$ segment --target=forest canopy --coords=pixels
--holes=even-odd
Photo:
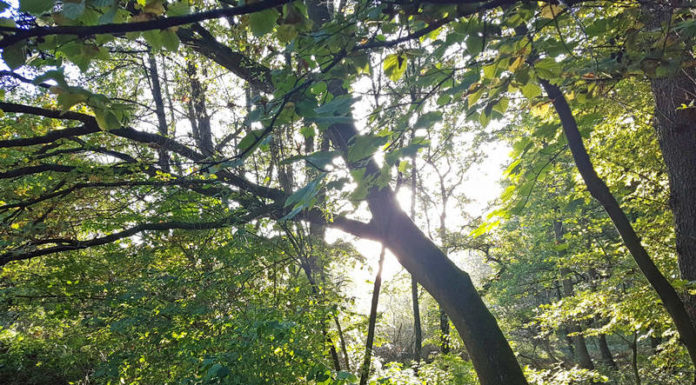
[[[689,0],[426,0],[176,0],[0,0],[0,382],[8,384],[467,384],[495,385],[554,384],[696,384],[696,3]],[[401,267],[386,275],[392,256]]]

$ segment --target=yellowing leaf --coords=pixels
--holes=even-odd
[[[543,18],[552,19],[559,15],[562,10],[558,5],[552,4],[548,4],[541,9],[540,16]]]

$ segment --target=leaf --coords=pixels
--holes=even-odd
[[[2,56],[3,59],[9,68],[13,70],[23,65],[26,61],[25,41],[22,41],[10,46],[3,49]]]
[[[432,111],[427,113],[420,116],[416,122],[414,126],[415,129],[424,128],[430,128],[436,123],[442,120],[442,112],[438,111]]]
[[[172,17],[189,15],[191,11],[188,0],[184,0],[180,1],[168,5],[167,12],[167,16]]]
[[[544,58],[534,63],[534,68],[541,77],[545,79],[552,79],[560,77],[562,70],[562,65],[554,60],[553,58]]]
[[[157,30],[149,30],[142,33],[144,38],[151,47],[155,50],[159,50],[162,48],[163,44],[161,31]]]
[[[175,52],[178,50],[180,42],[179,38],[172,28],[169,28],[161,31],[161,41],[163,46],[170,51]]]
[[[331,164],[339,155],[339,153],[335,151],[319,151],[311,154],[299,156],[294,156],[287,159],[280,163],[285,164],[292,163],[299,160],[303,160],[309,165],[321,171],[325,171],[327,165]]]
[[[521,87],[520,89],[522,93],[526,98],[531,99],[541,95],[542,91],[540,87],[536,84],[535,83],[530,81]]]
[[[320,115],[339,115],[343,116],[348,115],[354,102],[359,100],[359,98],[353,98],[349,95],[343,95],[333,99],[329,102],[320,106],[315,109],[315,112]]]
[[[62,111],[67,111],[73,106],[80,103],[87,101],[88,97],[87,93],[81,92],[72,92],[65,90],[59,92],[57,97],[57,101],[60,106]]]
[[[483,69],[484,79],[491,79],[495,78],[497,66],[497,61],[493,63],[488,65],[483,66]]]
[[[386,57],[383,64],[384,73],[394,82],[398,81],[404,74],[406,70],[407,60],[407,56],[401,53],[396,54],[391,54]]]
[[[95,114],[95,119],[100,129],[105,130],[109,130],[121,128],[121,124],[118,118],[111,110],[97,109],[93,109]]]
[[[257,129],[259,130],[254,130],[249,133],[237,143],[237,148],[243,151],[247,151],[250,147],[256,145],[260,141],[263,134],[266,130],[264,129]]]
[[[63,3],[62,14],[66,17],[70,19],[74,20],[80,17],[84,13],[85,9],[85,4],[84,0],[79,2],[74,2],[64,1]]]
[[[53,8],[54,4],[53,0],[19,0],[19,9],[20,11],[29,13],[33,15],[39,15],[49,11]]]
[[[291,219],[303,209],[310,206],[313,199],[319,191],[320,183],[327,174],[322,172],[320,175],[305,186],[294,193],[287,198],[284,207],[293,206],[293,210],[287,215],[280,219],[281,221]]]
[[[348,150],[347,159],[350,162],[356,162],[367,158],[373,155],[377,150],[380,147],[387,142],[388,138],[384,136],[368,135],[354,137],[352,140]]]
[[[543,18],[552,19],[554,18],[561,13],[562,9],[557,5],[553,4],[549,4],[541,8],[540,16]]]
[[[252,14],[249,18],[249,22],[250,28],[254,36],[262,36],[272,31],[280,14],[275,8],[271,8],[260,12],[256,12]]]

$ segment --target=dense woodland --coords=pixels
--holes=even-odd
[[[685,0],[428,0],[0,0],[0,384],[479,384],[483,385],[696,384],[696,127],[696,3]],[[395,273],[382,277],[386,259],[401,264]],[[486,177],[501,186],[486,190]]]

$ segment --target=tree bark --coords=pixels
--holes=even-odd
[[[418,289],[418,284],[413,274],[411,277],[411,294],[414,322],[414,358],[416,362],[415,373],[417,374],[419,364],[420,364],[422,352],[422,335]],[[410,210],[411,220],[415,222],[415,218],[417,179],[416,157],[412,156],[411,192],[412,194],[410,205],[411,204]],[[412,133],[415,137],[415,132]]]
[[[696,332],[682,301],[676,291],[667,280],[654,263],[641,243],[640,239],[633,229],[632,225],[605,183],[597,174],[582,141],[576,122],[569,105],[559,88],[545,80],[539,79],[542,85],[552,102],[560,118],[564,132],[577,167],[591,195],[600,202],[611,219],[637,264],[662,301],[667,311],[670,315],[691,358],[692,362],[696,365]]]
[[[681,278],[688,281],[696,281],[696,109],[693,105],[689,108],[680,108],[692,104],[696,99],[696,69],[691,65],[667,76],[651,78],[651,86],[655,104],[655,113],[654,126],[667,171],[670,189],[670,206],[673,212],[676,237],[676,248]],[[650,28],[657,29],[670,25],[669,21],[676,6],[684,5],[685,1],[653,1],[643,2],[643,8]],[[684,293],[685,305],[691,317],[692,323],[696,323],[696,296]],[[687,41],[687,49],[683,54],[682,61],[687,62],[694,60],[690,52],[692,45]],[[675,33],[668,31],[666,35],[659,37],[666,39]]]

